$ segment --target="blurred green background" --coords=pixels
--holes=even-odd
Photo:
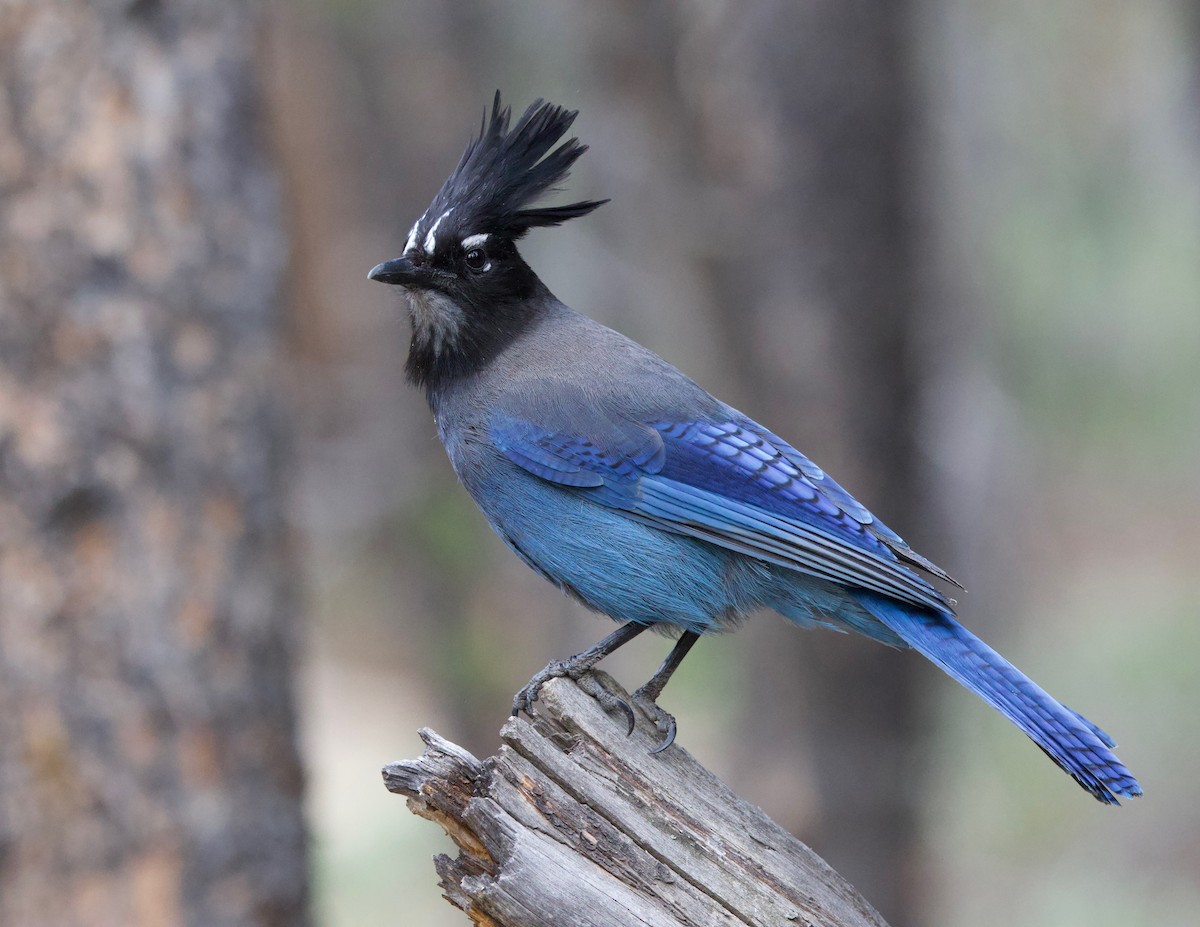
[[[567,602],[508,555],[453,480],[421,397],[402,383],[408,329],[398,297],[364,278],[371,265],[399,253],[407,230],[453,165],[496,86],[518,110],[539,95],[581,110],[576,132],[591,147],[570,182],[576,196],[614,198],[596,217],[531,237],[523,252],[560,298],[651,346],[711,389],[783,433],[972,590],[960,600],[962,618],[1049,690],[1115,734],[1147,797],[1118,811],[1094,805],[1007,724],[913,656],[882,653],[914,678],[913,723],[896,765],[870,773],[898,782],[912,809],[873,817],[865,778],[862,828],[892,850],[873,871],[837,843],[844,815],[822,817],[822,741],[804,742],[814,714],[852,738],[877,736],[861,712],[844,707],[861,678],[833,673],[821,700],[794,705],[777,668],[764,676],[758,654],[773,647],[774,617],[698,647],[663,698],[680,723],[680,743],[825,855],[898,925],[1194,925],[1200,912],[1200,806],[1189,793],[1200,774],[1197,571],[1200,553],[1200,7],[1182,0],[860,4],[843,19],[805,3],[555,3],[312,1],[274,7],[265,61],[292,232],[292,385],[301,425],[294,512],[304,544],[314,625],[301,687],[320,923],[465,924],[440,898],[429,857],[451,845],[379,787],[380,764],[420,753],[415,728],[426,724],[482,755],[494,750],[511,693],[547,660],[593,643],[609,628]],[[840,319],[829,315],[810,219],[824,200],[852,199],[857,165],[846,165],[845,184],[796,202],[788,178],[840,138],[815,131],[844,90],[891,114],[882,128],[888,189],[906,218],[888,234],[903,245],[902,332],[890,347],[910,368],[903,426],[912,446],[911,501],[887,497],[888,460],[856,455],[845,416],[865,406],[844,383],[873,378],[820,349]],[[873,644],[792,631],[806,659],[837,668]],[[632,688],[657,666],[667,645],[651,640],[627,649],[606,667]],[[760,765],[743,721],[765,713],[787,744]],[[824,98],[797,106],[815,74],[829,77]],[[766,319],[768,331],[731,349],[737,329]],[[756,359],[770,348],[773,390],[766,396]]]

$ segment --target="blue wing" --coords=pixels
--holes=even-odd
[[[732,413],[728,421],[615,421],[590,410],[566,429],[535,423],[525,418],[500,413],[492,420],[491,437],[508,459],[541,478],[585,493],[588,497],[662,529],[687,535],[825,580],[869,590],[919,606],[945,611],[951,608],[943,596],[905,564],[915,564],[943,578],[945,573],[909,549],[902,540],[796,449],[750,420]]]
[[[726,420],[632,422],[612,419],[585,404],[556,411],[549,421],[571,423],[560,428],[501,413],[493,421],[490,435],[508,459],[534,474],[662,529],[693,537],[850,588],[853,599],[893,635],[868,632],[878,639],[912,646],[1015,723],[1057,763],[1100,801],[1115,804],[1118,796],[1140,796],[1142,788],[1112,752],[1113,740],[1085,718],[1054,700],[953,618],[950,603],[908,566],[917,566],[946,580],[946,574],[919,555],[803,455],[755,423],[728,410]]]

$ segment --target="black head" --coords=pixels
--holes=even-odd
[[[422,216],[412,225],[402,256],[374,267],[369,278],[404,287],[413,319],[413,340],[408,363],[409,377],[428,386],[433,380],[471,372],[528,326],[544,287],[519,254],[515,244],[530,228],[552,226],[586,214],[608,201],[583,201],[561,206],[533,206],[529,205],[568,177],[570,167],[587,148],[574,137],[558,145],[578,114],[540,100],[533,102],[510,131],[510,109],[502,106],[497,92],[490,116],[486,112],[479,136],[469,143],[459,163]]]

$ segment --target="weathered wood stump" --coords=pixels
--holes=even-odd
[[[382,770],[388,790],[408,796],[410,810],[441,825],[459,847],[457,860],[441,854],[434,860],[447,899],[467,913],[475,923],[495,927],[587,927],[754,925],[765,927],[886,927],[884,921],[849,884],[811,850],[745,801],[677,745],[656,756],[649,753],[661,735],[642,717],[634,734],[626,738],[623,721],[605,714],[598,703],[575,683],[558,678],[542,688],[536,719],[511,718],[500,731],[504,744],[494,756],[482,761],[425,728],[420,733],[428,748],[419,760],[393,763]],[[623,698],[628,697],[608,676],[597,674],[598,682]]]

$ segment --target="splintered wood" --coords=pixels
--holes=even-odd
[[[555,679],[542,688],[537,719],[513,718],[501,730],[504,743],[496,755],[482,761],[425,728],[420,733],[428,748],[419,760],[393,763],[382,770],[388,790],[408,796],[410,809],[442,826],[460,849],[456,859],[441,855],[434,861],[447,898],[479,924],[497,927],[589,927],[759,925],[767,927],[886,927],[884,921],[853,888],[812,851],[744,801],[677,745],[654,757],[648,753],[661,737],[645,718],[628,738],[621,721],[605,714],[592,697],[570,680]],[[598,683],[627,698],[610,678],[598,673]]]

